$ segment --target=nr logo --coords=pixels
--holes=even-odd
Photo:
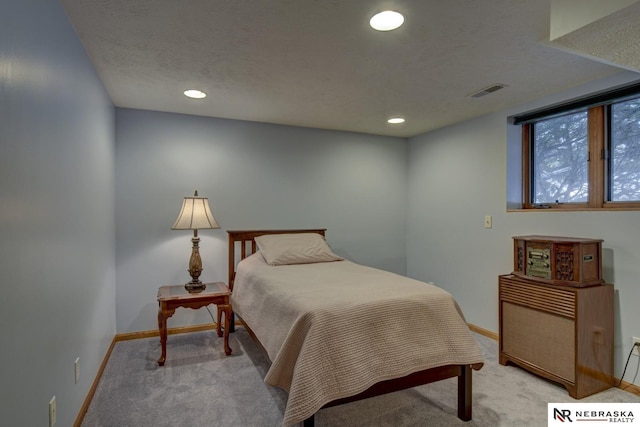
[[[573,422],[571,419],[571,412],[570,410],[554,408],[554,419],[564,422],[568,421],[569,422]]]

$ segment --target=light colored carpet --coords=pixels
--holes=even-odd
[[[270,363],[244,329],[239,328],[229,337],[233,353],[228,358],[224,354],[222,342],[213,331],[168,336],[167,360],[163,368],[156,363],[161,351],[159,337],[117,342],[84,420],[82,427],[236,426],[243,427],[281,426],[287,395],[281,390],[267,385],[262,381]],[[465,423],[457,418],[457,380],[451,379],[319,411],[316,416],[316,427],[361,426],[430,426],[435,427],[464,426],[468,427],[485,426],[547,426],[547,402],[577,402],[570,398],[563,387],[535,376],[517,367],[499,365],[497,361],[497,342],[478,334],[474,334],[485,355],[485,366],[479,371],[473,371],[473,420]],[[616,388],[583,399],[579,402],[640,402],[640,397]]]

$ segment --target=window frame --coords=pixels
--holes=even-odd
[[[521,124],[522,154],[522,201],[521,210],[541,210],[571,211],[590,210],[640,210],[640,201],[613,201],[607,200],[611,187],[608,177],[610,171],[609,165],[610,141],[609,137],[611,118],[611,104],[634,98],[640,97],[640,83],[614,89],[565,103],[513,117],[514,124]],[[586,203],[565,203],[533,204],[532,199],[533,179],[532,175],[533,126],[535,122],[545,119],[578,111],[588,111],[588,198]]]

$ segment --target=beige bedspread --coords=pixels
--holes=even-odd
[[[283,423],[289,425],[303,421],[332,400],[357,394],[380,381],[404,376],[421,370],[452,364],[482,364],[483,356],[468,328],[457,304],[449,293],[435,286],[395,274],[345,261],[301,265],[269,266],[258,252],[239,263],[231,299],[234,311],[247,323],[267,351],[272,364],[265,378],[265,383],[288,390],[289,395]]]

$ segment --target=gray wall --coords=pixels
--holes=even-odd
[[[22,0],[3,2],[0,17],[0,269],[2,280],[0,305],[0,426],[48,426],[48,402],[55,394],[57,402],[57,426],[72,426],[115,332],[114,161],[115,111],[62,8],[57,1]],[[80,356],[80,382],[74,385],[74,360]]]
[[[213,213],[223,229],[200,231],[200,249],[204,269],[201,279],[205,281],[227,281],[227,229],[289,228],[328,228],[327,239],[334,251],[357,262],[400,273],[406,271],[406,139],[395,138],[128,109],[117,109],[116,178],[116,197],[117,329],[119,333],[157,329],[157,303],[155,298],[159,285],[182,284],[190,279],[186,271],[191,248],[191,232],[170,229],[178,214],[184,196],[190,196],[197,188],[199,195],[208,197]],[[179,310],[169,320],[169,327],[211,322],[206,310]]]
[[[603,238],[603,264],[605,280],[616,285],[615,327],[615,374],[621,375],[634,336],[640,336],[640,312],[636,305],[640,300],[640,287],[637,282],[640,272],[640,211],[561,212],[553,211],[507,211],[507,194],[512,202],[517,197],[520,183],[520,128],[506,123],[508,116],[590,93],[640,78],[639,74],[626,72],[532,103],[462,123],[410,139],[409,145],[408,202],[407,275],[433,282],[451,292],[459,302],[469,322],[494,332],[498,332],[497,276],[513,271],[512,236],[534,234]],[[485,229],[482,223],[485,215],[493,215],[493,229]],[[635,355],[629,371],[635,372],[639,363]],[[628,371],[625,380],[640,383]]]

